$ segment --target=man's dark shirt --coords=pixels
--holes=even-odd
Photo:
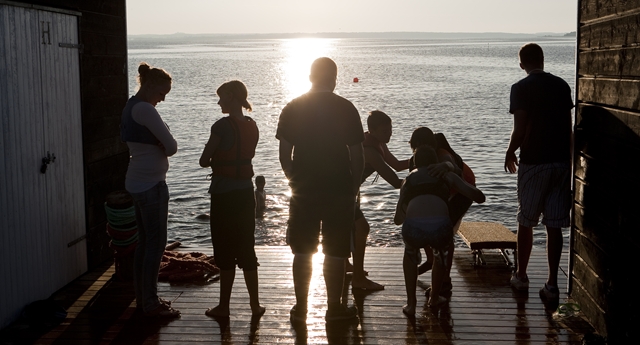
[[[510,100],[510,112],[514,113],[518,110],[523,110],[527,112],[526,125],[526,133],[520,148],[520,162],[524,164],[540,164],[570,161],[571,121],[571,115],[570,111],[573,107],[570,87],[564,80],[549,73],[532,73],[512,86]]]
[[[292,175],[290,179],[290,184],[294,193],[311,195],[324,194],[348,194],[353,193],[353,181],[351,176],[349,146],[361,143],[364,139],[363,129],[358,111],[351,102],[331,92],[309,92],[291,101],[283,110],[280,116],[276,135],[277,139],[283,139],[294,146]]]

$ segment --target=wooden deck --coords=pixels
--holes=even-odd
[[[419,313],[414,321],[406,318],[400,310],[406,299],[401,265],[403,248],[368,248],[365,265],[372,279],[385,285],[386,290],[374,292],[345,291],[357,305],[361,313],[359,322],[326,325],[324,318],[326,306],[324,282],[321,276],[322,254],[314,257],[314,273],[310,295],[307,325],[294,327],[289,321],[289,310],[294,303],[291,269],[292,256],[288,247],[256,247],[261,265],[259,269],[261,302],[268,310],[260,320],[251,320],[248,298],[240,270],[237,275],[232,298],[232,314],[229,322],[220,322],[203,315],[206,308],[217,305],[219,283],[214,280],[197,284],[160,284],[160,297],[172,300],[174,307],[182,311],[182,317],[174,320],[158,320],[145,318],[136,311],[131,284],[111,281],[114,268],[108,265],[84,276],[57,293],[55,298],[65,306],[69,313],[66,321],[52,330],[42,331],[11,326],[0,333],[2,344],[163,344],[457,344],[580,344],[583,334],[592,332],[591,326],[578,316],[559,316],[545,310],[537,294],[546,277],[546,259],[543,251],[533,250],[529,272],[531,287],[528,293],[514,293],[508,283],[510,272],[497,252],[485,255],[487,266],[474,268],[470,251],[466,249],[457,249],[452,270],[453,294],[449,306],[435,313],[424,306],[426,299],[423,292],[430,282],[430,274],[420,276],[418,298]],[[561,277],[560,291],[566,291],[566,278]],[[566,302],[566,293],[562,293],[560,303]],[[565,252],[562,259],[565,266],[568,257]]]

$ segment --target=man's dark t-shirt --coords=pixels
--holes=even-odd
[[[363,129],[358,111],[351,102],[331,92],[309,92],[289,102],[282,111],[279,120],[276,137],[285,140],[294,146],[292,175],[290,181],[293,192],[299,194],[348,194],[353,193],[353,184],[350,167],[350,156],[348,146],[359,144],[364,140]]]
[[[540,164],[570,161],[571,121],[571,115],[570,111],[573,107],[570,87],[563,79],[546,72],[532,73],[512,86],[510,100],[510,114],[518,110],[523,110],[527,112],[526,125],[526,134],[520,148],[520,162],[524,164]]]

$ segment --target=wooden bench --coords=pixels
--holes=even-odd
[[[495,222],[462,222],[457,233],[472,251],[475,266],[486,264],[482,250],[485,249],[498,249],[501,253],[507,265],[513,266],[517,266],[517,236],[503,225]],[[512,249],[514,258],[513,263],[509,258],[507,249]]]

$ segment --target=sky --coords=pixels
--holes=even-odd
[[[182,33],[195,34],[218,33],[307,33],[330,32],[496,32],[519,33],[565,33],[577,30],[577,0],[312,0],[127,0],[128,35]]]

